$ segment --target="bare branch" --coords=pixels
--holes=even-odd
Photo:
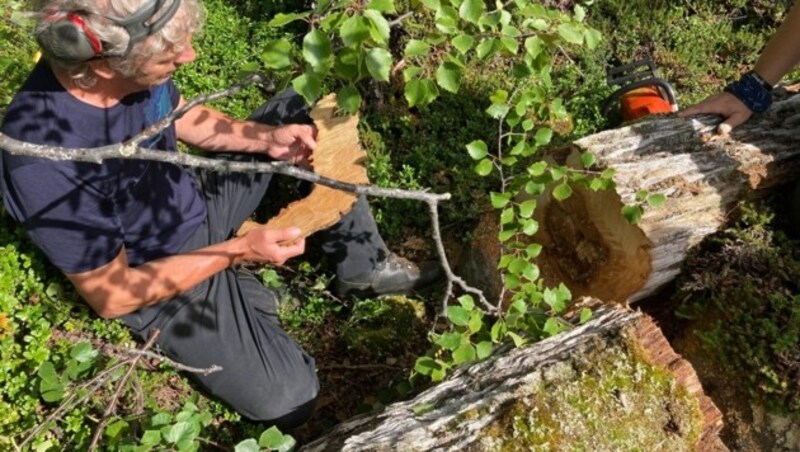
[[[126,383],[132,374],[138,363],[141,358],[141,354],[129,360],[128,368],[124,376],[118,382],[114,393],[94,432],[88,448],[89,451],[94,451],[99,443],[105,426],[109,419],[114,413],[123,389]],[[147,342],[143,345],[142,350],[145,351],[151,347],[160,333],[159,329],[154,329],[151,334]]]

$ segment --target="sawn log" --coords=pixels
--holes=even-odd
[[[737,203],[763,195],[771,189],[797,180],[800,174],[800,97],[796,95],[773,105],[765,114],[757,115],[725,137],[716,136],[714,130],[719,118],[706,116],[686,121],[673,115],[651,119],[586,137],[550,154],[554,160],[578,166],[580,153],[589,151],[595,155],[600,168],[614,168],[616,189],[598,192],[577,188],[573,196],[562,203],[546,194],[540,198],[537,209],[540,231],[533,239],[545,247],[539,262],[545,280],[553,284],[563,282],[577,295],[587,295],[609,301],[631,302],[647,297],[675,278],[688,251],[705,237],[724,225],[727,217]],[[636,193],[641,190],[666,194],[666,202],[659,208],[647,208],[639,223],[631,226],[620,214],[622,205],[636,203]]]
[[[618,305],[596,308],[593,320],[566,333],[532,345],[495,354],[486,360],[457,370],[446,380],[408,401],[392,404],[379,413],[358,417],[339,425],[325,436],[303,447],[302,451],[478,450],[646,450],[658,444],[660,450],[724,450],[717,436],[722,424],[720,413],[704,393],[691,365],[674,352],[658,328],[648,316]],[[596,305],[598,300],[585,300]]]

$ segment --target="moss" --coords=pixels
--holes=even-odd
[[[424,328],[425,308],[420,301],[401,296],[397,296],[374,300],[363,300],[354,309],[353,314],[343,327],[342,336],[348,348],[358,352],[382,355],[390,355],[404,348],[407,339],[412,332],[419,332]]]
[[[691,450],[699,438],[702,422],[702,416],[697,400],[678,384],[669,372],[649,364],[634,354],[619,346],[611,346],[566,372],[553,372],[532,390],[530,395],[515,402],[488,429],[480,440],[483,448],[490,450],[644,450],[657,446],[662,450]]]

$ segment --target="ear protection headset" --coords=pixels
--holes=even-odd
[[[75,63],[107,57],[123,57],[129,54],[134,44],[159,31],[176,13],[180,5],[180,0],[172,0],[169,6],[159,19],[149,24],[148,23],[162,8],[168,0],[148,0],[144,5],[127,18],[121,18],[110,16],[102,16],[119,26],[125,29],[129,36],[128,47],[122,52],[104,52],[102,43],[88,26],[82,16],[85,12],[76,11],[66,12],[61,11],[45,16],[44,20],[51,20],[54,22],[37,36],[37,40],[45,53],[57,59]]]

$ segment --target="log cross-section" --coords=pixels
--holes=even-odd
[[[598,168],[614,168],[615,190],[595,192],[577,187],[572,197],[564,202],[554,201],[548,193],[540,198],[536,217],[542,227],[534,239],[544,247],[540,263],[544,277],[551,283],[564,282],[575,294],[593,296],[608,301],[636,301],[649,296],[675,278],[688,251],[705,237],[720,228],[737,202],[766,193],[770,189],[793,181],[800,176],[800,95],[775,103],[768,112],[754,117],[727,136],[717,136],[714,131],[718,118],[702,117],[686,121],[673,115],[651,119],[592,135],[576,141],[569,147],[551,152],[553,160],[578,167],[581,152],[595,154]],[[658,208],[647,208],[639,223],[631,226],[619,214],[623,205],[636,203],[636,194],[641,190],[666,194],[666,203]]]

